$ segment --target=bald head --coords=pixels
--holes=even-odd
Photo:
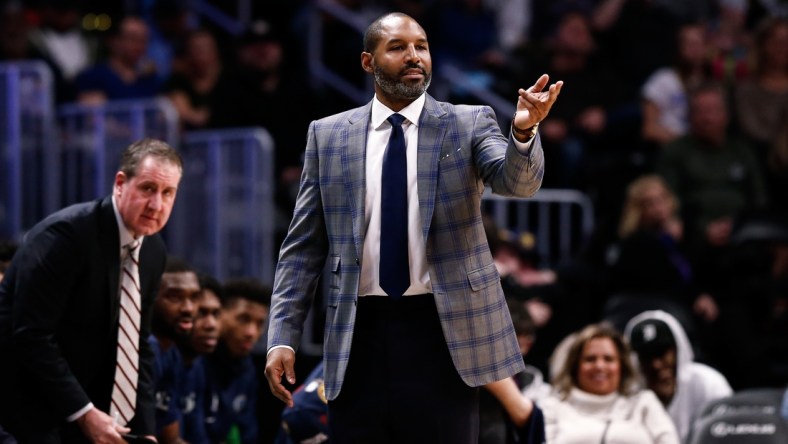
[[[395,21],[402,20],[412,21],[414,23],[426,34],[416,20],[404,13],[394,12],[382,16],[377,19],[371,24],[369,26],[364,34],[363,47],[364,52],[373,53],[375,48],[378,46],[383,35],[385,27]]]

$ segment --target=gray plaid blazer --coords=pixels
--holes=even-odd
[[[422,227],[432,287],[443,330],[453,361],[460,376],[469,386],[478,386],[498,380],[524,370],[514,330],[483,228],[480,205],[485,183],[497,194],[526,197],[533,195],[541,185],[543,174],[543,152],[537,135],[527,155],[521,153],[502,135],[492,109],[484,106],[454,105],[437,101],[428,95],[419,122],[417,181]],[[365,231],[365,174],[366,142],[371,114],[370,104],[313,122],[309,127],[302,178],[291,225],[282,246],[276,271],[268,334],[268,347],[285,344],[298,350],[304,322],[320,276],[327,264],[330,283],[324,337],[325,385],[327,399],[335,399],[341,388],[349,357],[354,326],[362,260],[376,260],[361,257]]]

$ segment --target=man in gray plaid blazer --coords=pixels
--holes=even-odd
[[[425,93],[431,78],[432,66],[426,32],[408,15],[392,13],[375,20],[365,33],[361,67],[375,78],[375,97],[368,105],[313,122],[309,128],[301,185],[289,231],[280,251],[269,323],[266,374],[273,394],[291,406],[293,397],[281,378],[295,384],[294,361],[308,310],[324,267],[328,265],[330,281],[324,338],[325,386],[332,442],[384,443],[389,442],[474,443],[478,438],[478,387],[525,370],[514,331],[483,229],[480,203],[485,184],[498,194],[527,197],[539,190],[543,175],[543,154],[536,129],[557,98],[563,82],[549,86],[546,74],[528,89],[520,89],[510,139],[503,136],[490,107],[454,105],[437,101]],[[400,215],[407,226],[407,265],[411,282],[404,292],[392,295],[383,290],[381,258],[393,252],[381,246],[383,237],[388,235],[381,212],[387,142],[400,122],[390,120],[393,113],[401,115],[407,161],[407,209]]]

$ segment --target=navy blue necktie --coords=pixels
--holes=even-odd
[[[381,224],[379,284],[389,297],[396,299],[402,296],[410,285],[409,263],[408,256],[408,221],[406,143],[401,125],[406,118],[396,112],[387,119],[393,125],[384,157],[382,172],[381,193]]]

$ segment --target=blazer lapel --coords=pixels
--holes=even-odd
[[[104,264],[107,264],[107,278],[108,286],[107,293],[109,296],[110,315],[107,320],[112,327],[116,324],[119,314],[119,279],[120,257],[120,238],[119,231],[112,204],[111,197],[106,197],[101,205],[101,233],[99,233],[99,241],[102,247]]]
[[[365,233],[365,201],[366,179],[366,147],[369,122],[371,114],[371,101],[366,106],[359,108],[348,117],[349,125],[343,130],[347,132],[339,139],[345,141],[342,147],[342,169],[345,185],[350,201],[350,207],[353,226],[353,234],[357,255],[360,259],[363,249],[363,244]]]
[[[441,149],[448,125],[448,120],[443,118],[447,114],[432,97],[427,95],[425,105],[420,118],[419,129],[417,173],[417,179],[420,208],[420,213],[422,221],[423,238],[426,242],[434,210]]]

